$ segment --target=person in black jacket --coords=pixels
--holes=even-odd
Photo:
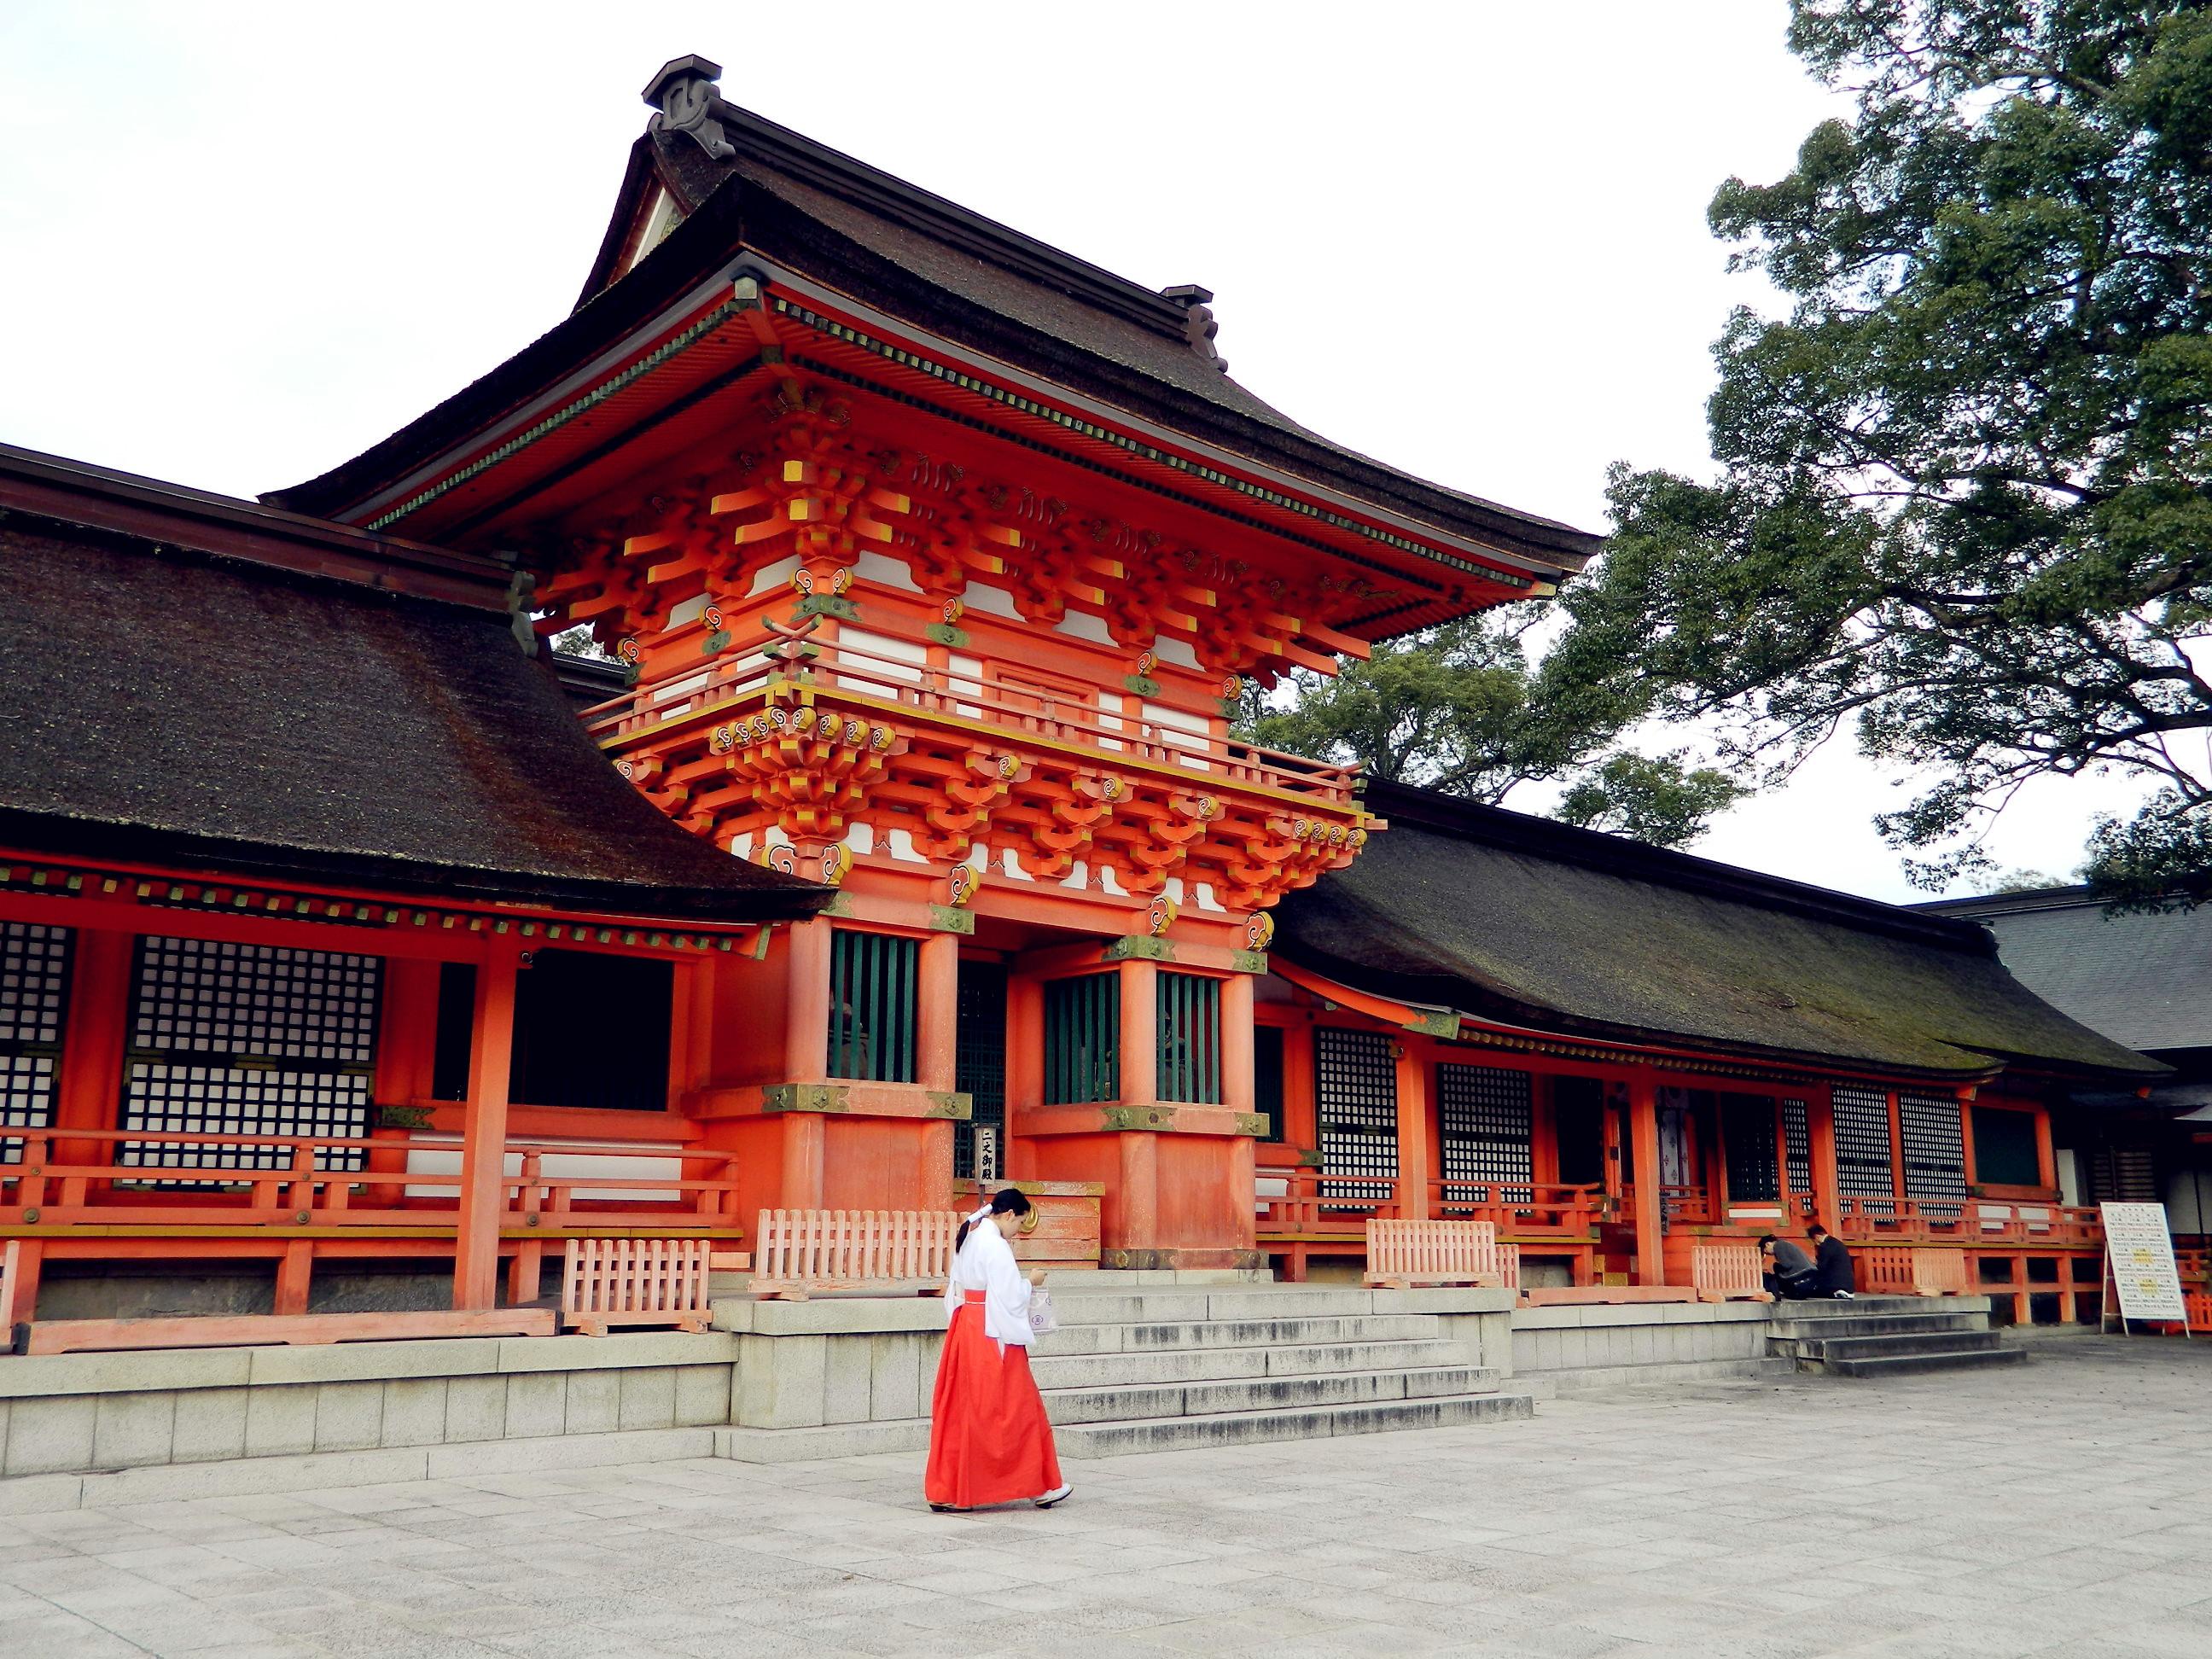
[[[1814,1263],[1816,1276],[1812,1293],[1817,1297],[1851,1299],[1855,1295],[1855,1267],[1850,1255],[1844,1244],[1817,1223],[1808,1229],[1807,1237],[1814,1251]]]
[[[1814,1260],[1795,1243],[1768,1233],[1759,1241],[1765,1261],[1764,1284],[1767,1291],[1778,1298],[1802,1298],[1814,1296],[1817,1274]]]

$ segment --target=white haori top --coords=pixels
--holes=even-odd
[[[1004,1349],[1009,1345],[1029,1346],[1034,1336],[1028,1313],[1033,1288],[1019,1267],[1011,1247],[986,1208],[972,1218],[967,1238],[957,1253],[951,1271],[946,1297],[948,1326],[965,1299],[963,1292],[976,1290],[986,1293],[982,1307],[985,1333]]]

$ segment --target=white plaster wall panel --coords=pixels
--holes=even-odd
[[[830,678],[836,685],[896,701],[902,690],[920,684],[927,661],[927,645],[846,625],[841,627],[836,646],[842,665]],[[845,657],[848,652],[866,653],[865,659]]]
[[[854,567],[855,576],[903,591],[917,592],[921,591],[904,561],[878,552],[863,551],[859,556]]]
[[[1174,750],[1177,763],[1199,770],[1212,769],[1205,754],[1210,738],[1210,723],[1205,715],[1147,701],[1142,704],[1143,720],[1158,730],[1158,742]]]
[[[773,588],[787,586],[791,577],[799,567],[800,561],[795,555],[765,566],[755,574],[748,593],[757,594]]]
[[[968,609],[1013,620],[1021,619],[1010,592],[989,585],[971,582],[963,590],[963,603]]]

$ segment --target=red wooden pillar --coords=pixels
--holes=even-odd
[[[1119,963],[1119,1091],[1121,1103],[1135,1104],[1156,1101],[1158,1091],[1158,972],[1154,961],[1133,957]],[[1160,1236],[1158,1133],[1126,1132],[1118,1135],[1119,1224],[1114,1230],[1117,1243],[1139,1249],[1156,1245]]]
[[[1254,1024],[1255,986],[1251,975],[1234,973],[1222,981],[1219,1003],[1221,1086],[1224,1103],[1241,1114],[1255,1112],[1255,1045]]]
[[[787,993],[783,1081],[820,1082],[828,1077],[831,923],[820,917],[792,925],[788,930]]]
[[[441,963],[434,960],[392,957],[384,960],[383,1008],[380,1026],[373,1093],[377,1106],[407,1107],[431,1097],[434,1090],[436,1031]],[[369,1151],[366,1162],[368,1171],[380,1174],[404,1174],[407,1165],[406,1145],[410,1131],[372,1127],[370,1139],[388,1144]],[[372,1183],[368,1196],[371,1207],[397,1207],[404,1194],[402,1182]]]
[[[1043,981],[1036,975],[1016,971],[1008,977],[1005,1096],[1006,1144],[1002,1167],[1009,1180],[1036,1179],[1036,1150],[1035,1141],[1024,1133],[1030,1113],[1043,1104]]]
[[[1426,1045],[1402,1036],[1395,1043],[1400,1202],[1400,1218],[1421,1220],[1431,1215],[1430,1182],[1437,1176],[1428,1101],[1429,1056]]]
[[[58,1129],[112,1130],[119,1126],[135,939],[125,932],[78,929],[72,939],[70,1000],[55,1085],[54,1126]],[[0,1342],[11,1333],[13,1324],[34,1319],[45,1246],[39,1237],[20,1240],[14,1273],[9,1277],[7,1305],[0,1305]],[[113,1142],[58,1139],[50,1156],[58,1164],[112,1165],[118,1150]],[[97,1202],[110,1188],[105,1181],[87,1183],[86,1200]]]
[[[1838,1167],[1832,1090],[1825,1084],[1808,1092],[1807,1107],[1808,1147],[1811,1156],[1816,1217],[1824,1225],[1837,1226],[1839,1214]]]
[[[54,1124],[57,1128],[112,1130],[118,1127],[129,1019],[134,937],[122,932],[79,930],[74,938],[69,1007],[56,1088]],[[62,1140],[56,1144],[54,1157],[58,1163],[112,1163],[116,1152],[112,1143]]]
[[[1119,963],[1120,1030],[1118,1061],[1120,1099],[1127,1103],[1151,1103],[1158,1098],[1159,1036],[1158,1014],[1158,969],[1153,960],[1133,957]]]
[[[1656,1099],[1656,1085],[1649,1073],[1632,1075],[1628,1080],[1631,1135],[1635,1176],[1635,1227],[1638,1283],[1648,1285],[1665,1284],[1661,1163]]]
[[[947,1095],[957,1088],[958,934],[934,933],[919,943],[917,958],[916,1080],[924,1089]],[[950,1119],[933,1119],[923,1124],[921,1154],[923,1189],[919,1197],[920,1206],[931,1209],[953,1208],[954,1121]]]
[[[500,940],[478,967],[472,1022],[472,1051],[465,1114],[454,1269],[453,1307],[459,1311],[497,1307],[499,1257],[515,999],[520,952],[510,941]]]

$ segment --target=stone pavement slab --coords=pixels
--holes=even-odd
[[[209,1659],[803,1655],[1105,1655],[1383,1653],[1772,1659],[2206,1655],[2212,1636],[2212,1345],[2077,1337],[2035,1342],[2036,1364],[2012,1370],[1865,1382],[1815,1379],[1628,1388],[1549,1403],[1528,1423],[1142,1455],[1076,1466],[1078,1496],[1062,1509],[933,1516],[921,1501],[918,1454],[759,1467],[713,1460],[160,1503],[0,1519],[0,1653],[19,1659],[149,1654]]]

